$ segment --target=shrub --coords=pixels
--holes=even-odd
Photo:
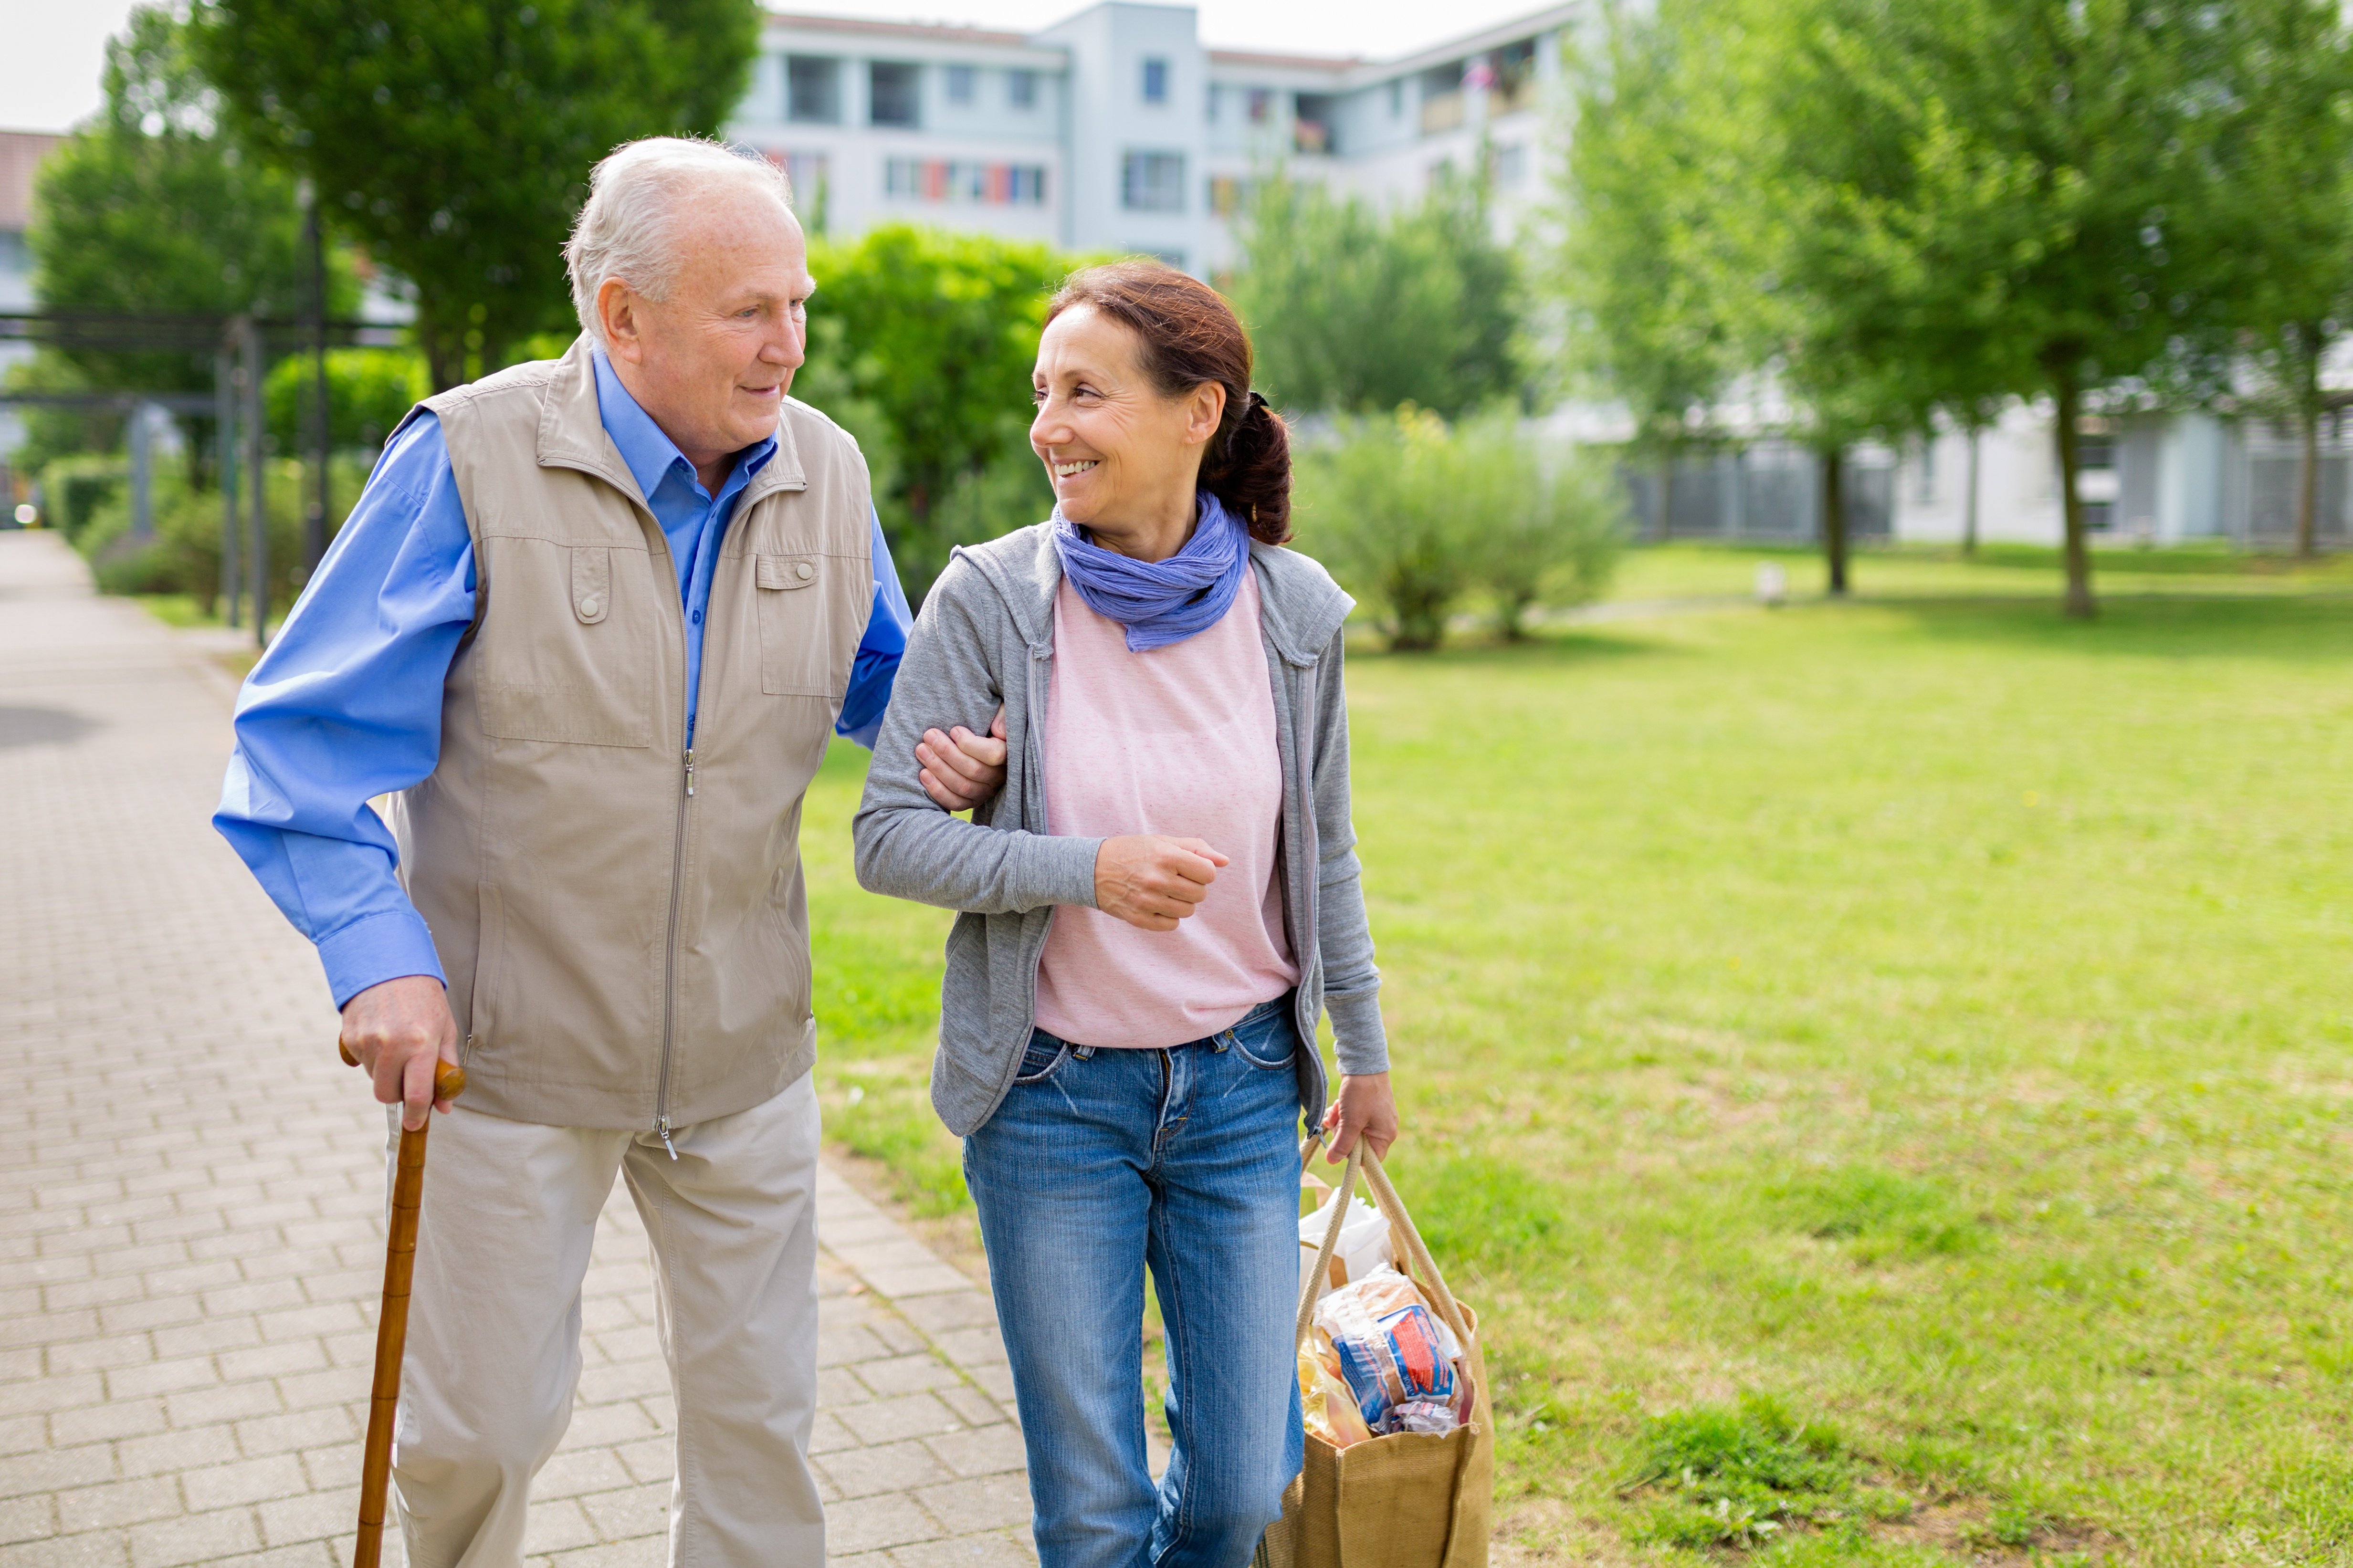
[[[1491,594],[1497,627],[1507,637],[1520,637],[1527,609],[1539,603],[1573,603],[1599,595],[1614,566],[1620,537],[1618,503],[1605,470],[1577,453],[1537,441],[1504,411],[1451,426],[1433,414],[1408,405],[1390,418],[1341,422],[1332,442],[1303,444],[1298,474],[1302,543],[1374,610],[1376,621],[1397,650],[1435,649],[1458,601],[1475,585]]]
[[[85,539],[107,503],[125,494],[128,479],[128,461],[124,457],[92,453],[57,458],[40,468],[38,479],[46,522],[62,531],[69,542],[86,550]]]
[[[1615,567],[1623,533],[1623,494],[1606,465],[1577,449],[1533,441],[1510,415],[1497,412],[1460,426],[1460,503],[1467,514],[1466,541],[1474,578],[1489,594],[1495,632],[1508,641],[1525,636],[1525,616],[1533,606],[1590,603],[1604,592]]]
[[[1303,451],[1297,474],[1303,544],[1321,559],[1345,586],[1374,606],[1376,621],[1395,650],[1429,650],[1440,645],[1451,608],[1467,585],[1470,563],[1457,489],[1461,479],[1459,447],[1444,420],[1409,405],[1391,418],[1343,422],[1335,443]]]
[[[378,447],[415,405],[432,391],[424,356],[412,350],[343,348],[327,352],[331,442],[337,448]],[[314,395],[315,365],[308,352],[284,357],[271,369],[264,384],[265,416],[269,431],[281,452],[309,451],[313,444],[310,399]]]
[[[218,489],[191,488],[175,474],[159,470],[154,496],[154,536],[142,545],[131,534],[128,495],[118,493],[106,500],[79,542],[102,592],[116,594],[188,594],[206,616],[216,613],[219,590],[223,501]],[[285,616],[306,576],[301,558],[302,522],[314,480],[301,462],[272,458],[267,465],[269,611],[273,619]],[[353,455],[335,460],[330,539],[349,512],[367,479],[365,459]],[[240,512],[239,552],[249,537],[249,513]],[[240,563],[241,586],[249,582],[249,565]]]

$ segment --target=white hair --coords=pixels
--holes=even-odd
[[[584,330],[604,342],[596,298],[606,279],[620,277],[635,290],[655,300],[666,299],[681,263],[674,232],[692,204],[688,200],[723,183],[771,198],[790,216],[790,187],[785,171],[767,158],[701,139],[655,137],[624,144],[596,164],[591,174],[590,191],[564,250],[575,311]]]

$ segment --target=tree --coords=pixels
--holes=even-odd
[[[1383,214],[1356,197],[1336,198],[1320,184],[1296,182],[1280,171],[1259,183],[1240,237],[1243,256],[1226,289],[1252,334],[1259,382],[1273,400],[1297,411],[1382,412],[1409,402],[1451,416],[1519,390],[1517,264],[1511,248],[1494,241],[1483,182],[1462,176],[1443,176],[1419,204]]]
[[[45,309],[113,313],[292,317],[307,299],[310,283],[292,178],[245,155],[215,130],[217,99],[190,58],[187,29],[162,5],[133,10],[125,34],[109,41],[104,76],[105,108],[44,161],[35,190],[32,237],[35,294]],[[209,391],[215,375],[211,353],[62,350],[92,386],[147,391]],[[347,312],[357,300],[348,259],[336,253],[330,258],[330,310]],[[191,461],[201,461],[209,442],[189,442]]]
[[[1634,423],[1634,448],[1661,463],[1661,521],[1669,514],[1675,458],[1712,435],[1714,405],[1748,362],[1745,331],[1758,279],[1743,256],[1754,242],[1739,233],[1726,199],[1755,174],[1728,119],[1736,101],[1718,75],[1724,59],[1708,43],[1719,23],[1698,0],[1662,0],[1646,15],[1611,11],[1597,50],[1570,58],[1575,82],[1556,219],[1560,236],[1548,277],[1567,312],[1568,363],[1576,380],[1624,404]]]
[[[195,55],[221,91],[226,121],[249,146],[277,165],[311,176],[333,223],[415,288],[417,337],[438,388],[501,365],[511,344],[564,324],[570,306],[557,256],[594,163],[617,144],[651,134],[713,134],[741,98],[757,38],[756,0],[453,0],[426,6],[386,0],[200,0],[193,16]]]
[[[955,544],[991,537],[1046,517],[1054,504],[1050,486],[1028,442],[1030,380],[1046,300],[1071,267],[1043,245],[889,224],[848,245],[813,240],[810,266],[819,287],[810,304],[809,363],[796,378],[795,394],[831,415],[859,437],[874,473],[878,511],[911,601],[919,603]]]
[[[2309,557],[2317,552],[2318,433],[2322,416],[2346,400],[2325,390],[2321,374],[2331,350],[2353,326],[2353,53],[2341,8],[2331,0],[2249,0],[2236,11],[2238,99],[2248,110],[2224,139],[2221,164],[2230,173],[2224,187],[2242,205],[2242,243],[2232,247],[2246,342],[2262,384],[2255,405],[2294,423],[2301,439],[2295,531],[2297,553]]]
[[[1751,81],[1764,90],[1778,184],[1788,204],[1786,288],[1824,323],[1823,343],[1888,380],[1899,403],[2037,395],[2050,399],[2063,506],[2068,614],[2086,617],[2095,610],[2078,478],[2077,437],[2087,397],[2123,381],[2156,374],[2176,351],[2212,331],[2229,286],[2223,260],[2234,237],[2212,153],[2233,113],[2229,11],[2192,0],[1815,0],[1770,8],[1752,7],[1765,48]]]

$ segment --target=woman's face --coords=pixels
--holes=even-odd
[[[1037,411],[1030,431],[1033,448],[1046,467],[1064,517],[1075,524],[1116,531],[1154,524],[1180,513],[1189,528],[1196,479],[1207,444],[1216,432],[1225,399],[1224,386],[1212,381],[1177,397],[1163,396],[1138,363],[1139,340],[1131,329],[1088,305],[1067,310],[1045,328],[1032,381]]]

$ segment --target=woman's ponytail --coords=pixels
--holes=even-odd
[[[1282,544],[1290,538],[1291,453],[1287,426],[1257,391],[1251,390],[1222,438],[1222,454],[1214,465],[1205,462],[1199,486],[1216,495],[1228,512],[1245,523],[1252,538],[1268,544]]]

